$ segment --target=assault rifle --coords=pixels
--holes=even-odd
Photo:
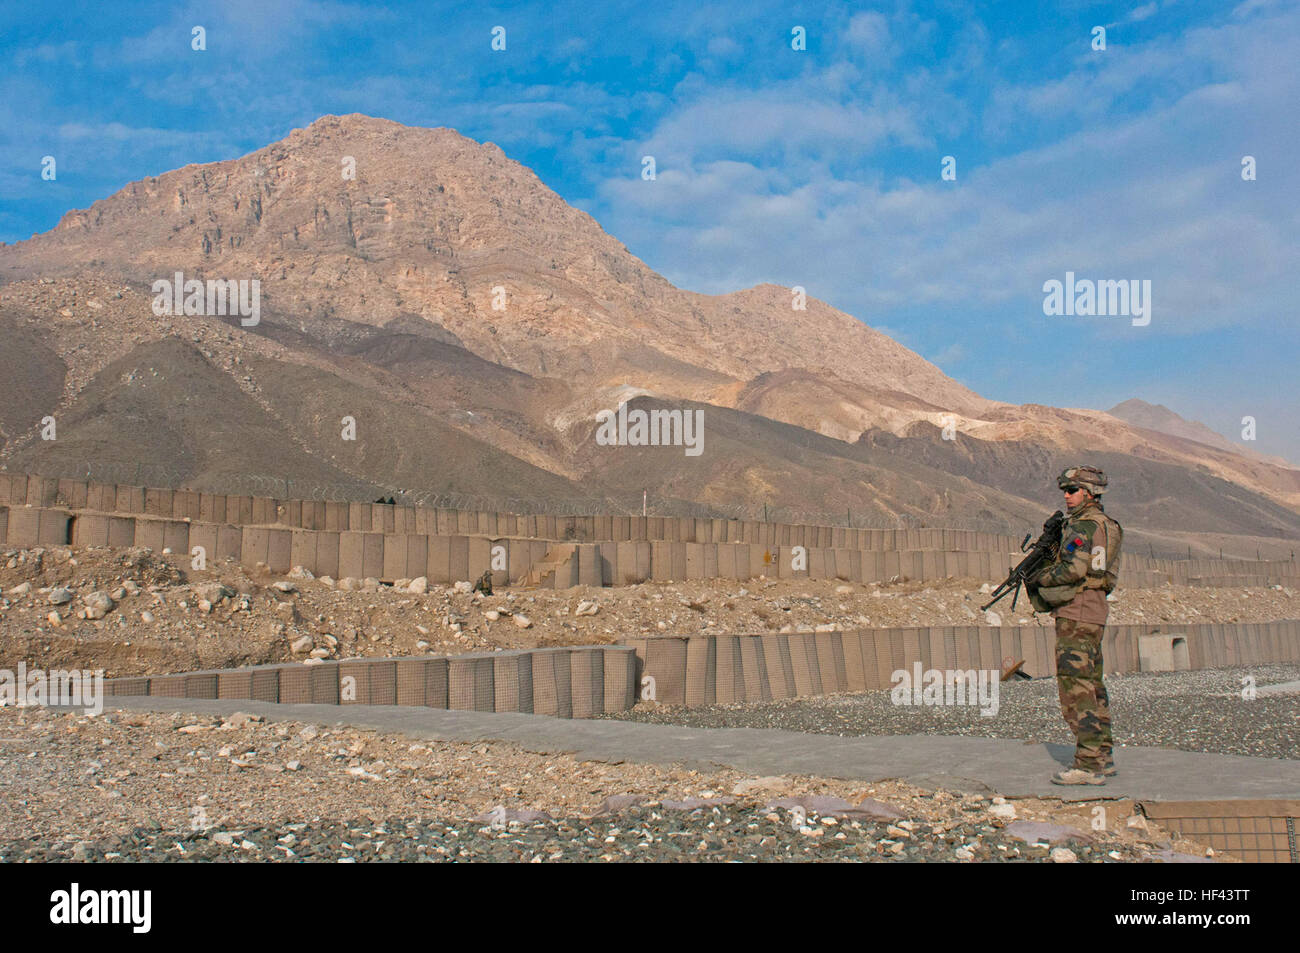
[[[1008,577],[993,591],[991,600],[980,608],[985,611],[1008,594],[1014,592],[1012,606],[1014,611],[1021,586],[1025,584],[1043,568],[1056,560],[1059,550],[1061,528],[1064,522],[1064,514],[1059,510],[1052,514],[1044,524],[1042,533],[1030,548],[1026,548],[1031,536],[1026,533],[1019,550],[1027,555],[1009,573]]]

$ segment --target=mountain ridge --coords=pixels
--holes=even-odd
[[[60,414],[88,422],[77,401],[112,361],[127,356],[180,366],[159,342],[179,336],[244,392],[281,410],[291,438],[311,451],[300,463],[306,477],[320,459],[322,480],[337,466],[359,481],[391,486],[395,473],[466,492],[471,477],[512,496],[640,494],[630,481],[665,490],[674,481],[699,500],[794,503],[834,513],[844,501],[877,493],[886,513],[958,517],[964,507],[988,509],[987,490],[963,475],[962,453],[984,462],[970,472],[978,480],[1046,458],[1065,466],[1093,453],[1133,460],[1133,475],[1150,472],[1142,460],[1212,475],[1260,497],[1258,505],[1241,497],[1218,512],[1210,483],[1188,483],[1205,526],[1231,526],[1233,512],[1258,535],[1300,533],[1300,469],[1131,424],[1108,412],[1001,403],[983,398],[877,330],[813,297],[796,311],[792,289],[766,283],[716,296],[677,289],[503,151],[444,128],[426,130],[355,115],[325,118],[240,158],[192,165],[140,181],[63,218],[53,231],[0,249],[0,317],[31,353],[55,355],[37,405],[0,418],[0,463],[75,465],[57,446],[42,446],[33,427],[57,391]],[[689,478],[676,460],[589,446],[596,412],[638,393],[645,399],[712,406],[731,458],[698,461]],[[186,277],[257,278],[261,289],[261,326],[243,329],[234,318],[153,315],[150,283],[180,270]],[[871,465],[851,453],[815,451],[825,470],[792,465],[813,443],[788,430],[758,428],[724,411],[758,416],[854,447],[871,434],[903,441]],[[404,441],[338,448],[336,432],[349,400],[371,408],[370,426],[387,416]],[[439,470],[436,455],[411,453],[408,419],[484,460],[504,452],[496,465]],[[988,512],[1017,522],[1043,503],[1018,482]],[[327,396],[305,417],[280,383],[295,379]],[[128,405],[123,381],[98,380],[103,406]],[[734,429],[764,435],[752,449],[725,436]],[[962,436],[929,450],[930,428]],[[1171,516],[1152,506],[1167,531]],[[342,176],[351,158],[357,178]]]

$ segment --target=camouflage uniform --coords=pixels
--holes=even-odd
[[[1074,767],[1097,775],[1112,768],[1112,738],[1108,697],[1103,680],[1102,638],[1108,614],[1106,595],[1116,587],[1122,540],[1122,527],[1105,513],[1096,497],[1071,508],[1063,525],[1058,560],[1039,574],[1034,581],[1039,597],[1051,605],[1056,624],[1057,681],[1063,715],[1077,739]],[[1058,479],[1059,486],[1080,486],[1097,496],[1105,489],[1106,477],[1091,467],[1076,467],[1065,470]]]

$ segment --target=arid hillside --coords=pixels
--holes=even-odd
[[[355,115],[327,116],[250,155],[145,179],[64,218],[54,230],[0,251],[0,465],[39,473],[214,488],[244,488],[251,478],[361,498],[383,494],[639,511],[643,490],[661,512],[708,509],[720,515],[758,515],[764,505],[797,518],[833,517],[871,526],[918,522],[1014,531],[1036,525],[1058,502],[1050,477],[1067,464],[1097,459],[1113,474],[1115,511],[1147,541],[1253,555],[1260,542],[1287,548],[1300,534],[1300,469],[1242,452],[1221,438],[1096,411],[988,402],[854,316],[772,284],[710,297],[675,288],[501,150],[446,129],[422,129]],[[597,440],[597,414],[625,401],[634,409],[702,412],[702,452],[688,455],[681,446],[609,446]],[[258,282],[256,324],[236,314],[156,314],[154,283],[181,280]],[[41,439],[47,416],[57,423],[56,439]],[[1215,534],[1215,544],[1186,539],[1187,534]]]

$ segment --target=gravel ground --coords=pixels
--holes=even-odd
[[[94,718],[36,708],[4,708],[0,721],[0,861],[176,861],[180,860],[307,861],[387,860],[658,861],[808,860],[1133,862],[1207,855],[1204,846],[1176,839],[1132,814],[1132,803],[1109,801],[1071,803],[930,790],[894,781],[873,784],[804,776],[755,778],[730,769],[699,771],[678,767],[581,761],[569,755],[527,752],[508,744],[415,743],[408,737],[349,728],[261,722],[254,716],[112,712]],[[1092,829],[1092,804],[1106,804],[1108,829]]]
[[[765,812],[762,808],[727,806],[689,810],[664,810],[660,804],[634,807],[609,818],[565,818],[524,824],[456,823],[390,818],[381,823],[300,823],[210,834],[144,829],[100,842],[52,846],[40,839],[23,838],[0,847],[0,861],[21,862],[83,860],[88,862],[171,861],[267,862],[272,861],[387,861],[606,862],[761,861],[1013,862],[1052,861],[1052,850],[1069,850],[1073,862],[1144,862],[1155,858],[1151,852],[1130,844],[1095,844],[1080,836],[1034,843],[977,820],[949,826],[903,821],[911,830],[884,822],[840,821],[813,815],[796,827],[787,811]]]
[[[1245,668],[1106,676],[1116,746],[1152,746],[1202,752],[1291,759],[1300,758],[1300,694],[1259,694],[1252,700],[1242,700],[1243,677],[1252,676],[1257,687],[1300,679],[1300,664],[1279,664]],[[888,691],[821,696],[754,704],[686,708],[641,702],[634,710],[605,718],[710,728],[725,727],[769,728],[843,736],[933,734],[1003,738],[1073,745],[1074,739],[1062,718],[1054,678],[1001,683],[998,714],[985,718],[976,708],[957,706],[909,706],[893,704]]]

